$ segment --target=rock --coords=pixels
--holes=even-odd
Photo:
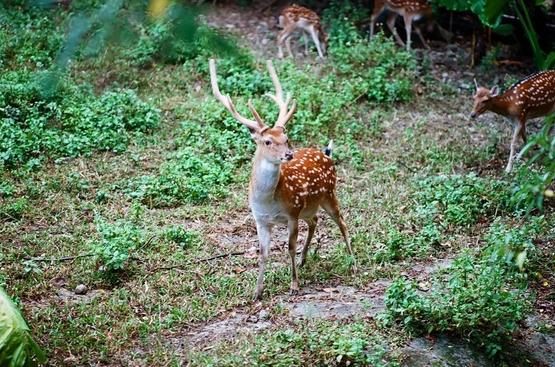
[[[269,312],[266,310],[264,309],[259,312],[259,317],[258,315],[259,320],[263,320],[262,321],[270,319],[269,318]]]
[[[78,295],[82,295],[86,294],[88,289],[87,289],[86,285],[82,284],[78,284],[80,285],[77,285],[74,291],[74,293]]]
[[[440,335],[435,342],[424,338],[417,338],[411,341],[408,347],[402,351],[402,358],[403,362],[401,366],[419,367],[430,366],[445,367],[492,366],[482,351],[476,351],[473,347],[462,341],[442,335]]]

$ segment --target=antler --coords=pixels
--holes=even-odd
[[[294,99],[290,109],[288,111],[288,106],[291,100],[291,95],[289,92],[285,101],[283,99],[283,91],[276,72],[274,68],[271,60],[267,60],[267,68],[273,83],[276,91],[276,95],[269,94],[265,94],[269,97],[278,105],[279,109],[279,115],[274,127],[280,127],[285,130],[285,125],[292,117],[296,109],[296,102]]]
[[[209,59],[209,66],[212,90],[214,95],[226,108],[232,115],[233,117],[246,126],[251,130],[255,130],[258,131],[266,127],[263,121],[258,114],[254,108],[250,99],[248,102],[248,105],[256,120],[252,120],[244,117],[239,114],[231,99],[228,95],[222,95],[219,89],[217,80],[216,65],[214,59]]]
[[[474,79],[474,83],[476,87],[476,89],[477,91],[479,87],[477,81],[475,77]]]

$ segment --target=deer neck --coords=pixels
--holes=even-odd
[[[274,195],[277,187],[280,175],[280,163],[277,164],[266,159],[262,153],[257,149],[255,155],[251,179],[251,200],[258,201],[270,201],[274,199]]]
[[[509,100],[504,96],[506,95],[500,95],[502,96],[498,96],[490,98],[487,102],[487,106],[488,110],[492,111],[492,112],[506,116],[510,115],[510,108],[511,104]]]

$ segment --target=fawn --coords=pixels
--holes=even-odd
[[[279,115],[273,127],[267,126],[249,99],[248,106],[255,120],[241,116],[229,96],[221,94],[218,86],[215,59],[210,59],[209,64],[212,90],[215,97],[222,103],[235,119],[247,127],[256,145],[252,171],[249,187],[249,202],[256,225],[260,248],[259,263],[259,273],[254,299],[262,298],[264,274],[267,260],[269,255],[272,227],[277,224],[286,224],[288,229],[288,247],[291,260],[291,293],[296,294],[299,289],[295,256],[298,236],[298,225],[300,218],[308,223],[308,233],[302,252],[300,266],[304,265],[311,240],[314,234],[317,223],[317,211],[321,206],[339,226],[349,254],[353,254],[348,237],[347,227],[341,215],[335,190],[336,174],[333,160],[320,150],[309,148],[299,149],[294,152],[290,150],[285,129],[286,123],[291,120],[296,110],[296,104],[289,93],[284,101],[282,88],[272,62],[268,59],[267,67],[275,89],[275,95],[267,94],[279,107]]]
[[[411,45],[412,21],[425,17],[430,19],[432,15],[432,9],[426,0],[374,0],[374,7],[371,15],[370,30],[370,38],[373,38],[375,24],[379,16],[383,11],[385,9],[389,10],[386,23],[396,40],[401,46],[405,46],[405,44],[398,34],[395,28],[395,21],[398,15],[402,16],[404,21],[406,34],[406,49],[410,51]],[[415,30],[423,44],[427,49],[431,49],[421,33],[420,27],[416,26]]]
[[[279,26],[284,29],[278,33],[277,39],[279,52],[278,54],[279,58],[283,58],[283,43],[285,42],[289,56],[293,57],[290,42],[290,38],[293,32],[298,28],[302,30],[305,35],[305,53],[308,53],[308,42],[307,38],[309,34],[315,44],[320,58],[324,58],[327,48],[328,37],[321,25],[319,16],[313,11],[307,8],[296,5],[292,5],[283,9],[279,18]]]
[[[501,95],[499,95],[499,89],[496,85],[491,89],[479,87],[475,79],[476,91],[474,98],[474,106],[470,116],[473,119],[487,111],[491,111],[509,118],[513,123],[514,129],[510,149],[509,161],[506,167],[506,173],[510,172],[512,168],[514,158],[516,138],[520,135],[524,143],[526,143],[526,120],[545,116],[552,112],[555,112],[555,71],[543,71],[531,75],[515,83],[511,86]]]

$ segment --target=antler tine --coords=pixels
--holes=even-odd
[[[234,118],[252,130],[259,130],[265,127],[264,123],[256,111],[252,108],[251,110],[255,116],[256,121],[244,117],[239,114],[229,95],[222,95],[219,89],[217,79],[216,64],[214,59],[209,59],[209,67],[212,90],[214,95],[226,108],[230,112]]]
[[[259,114],[254,107],[250,98],[248,101],[248,106],[255,119],[259,125],[260,126],[264,126],[265,128],[265,124],[263,120],[260,116]]]
[[[475,85],[477,91],[479,87],[477,82],[476,78],[474,78],[474,81]]]
[[[267,96],[271,98],[279,107],[279,113],[278,118],[274,126],[277,127],[285,128],[285,124],[290,120],[296,109],[296,101],[293,100],[293,104],[289,110],[288,106],[291,101],[291,95],[292,94],[288,93],[285,101],[283,99],[283,91],[278,77],[271,60],[267,60],[267,68],[275,88],[276,94],[274,95],[268,93]]]

